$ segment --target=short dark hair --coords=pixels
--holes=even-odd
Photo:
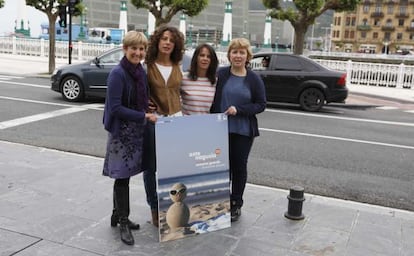
[[[210,55],[210,64],[206,74],[211,84],[215,84],[216,80],[216,73],[218,65],[219,62],[215,51],[213,47],[208,44],[205,43],[198,46],[193,54],[189,71],[188,77],[193,80],[197,80],[197,64],[198,57],[200,54],[201,50],[205,48],[209,51]]]

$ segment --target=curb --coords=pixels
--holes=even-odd
[[[375,98],[384,100],[396,102],[404,104],[414,104],[414,98],[413,101],[402,99],[401,99],[394,97],[388,97],[386,96],[373,94],[361,92],[357,92],[353,91],[354,92],[349,92],[349,94],[353,94],[355,95],[367,97],[371,98]]]

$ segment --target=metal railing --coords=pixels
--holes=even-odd
[[[347,83],[355,85],[364,85],[379,86],[395,88],[403,88],[414,89],[414,66],[402,64],[383,64],[377,63],[355,62],[349,60],[345,61],[313,59],[317,62],[331,69],[346,72],[347,74]]]
[[[12,54],[17,55],[25,55],[43,57],[48,57],[49,53],[49,41],[44,39],[23,38],[11,37],[0,37],[0,53]],[[72,59],[83,60],[92,58],[102,53],[119,45],[113,44],[88,43],[78,42],[72,42]],[[56,41],[55,46],[55,54],[56,58],[68,58],[68,50],[69,46],[67,41]]]
[[[395,88],[409,88],[414,89],[414,66],[402,64],[387,64],[362,62],[320,59],[312,58],[317,62],[331,69],[342,71],[347,73],[347,83],[358,85],[368,85],[381,86]],[[48,40],[10,37],[0,37],[0,53],[19,55],[27,55],[32,56],[47,57],[49,52],[49,44]],[[73,42],[72,59],[83,60],[90,59],[108,50],[118,46],[114,44],[88,43]],[[56,58],[68,58],[68,41],[56,41],[56,50],[55,52]],[[217,52],[220,64],[223,65],[228,65],[227,53],[223,52]],[[396,58],[405,58],[405,56],[396,56]],[[374,55],[368,55],[371,57]]]

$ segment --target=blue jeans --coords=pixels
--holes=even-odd
[[[254,137],[245,136],[233,133],[229,133],[229,156],[231,188],[231,194],[230,198],[233,206],[234,205],[237,207],[242,207],[243,203],[243,195],[245,188],[247,180],[247,167],[248,157],[253,143]]]
[[[143,171],[143,177],[144,185],[146,193],[146,199],[148,204],[152,210],[158,210],[158,197],[156,187],[156,164],[155,141],[155,124],[148,122],[144,132],[143,153],[142,165]]]

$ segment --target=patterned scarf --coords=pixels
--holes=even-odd
[[[120,63],[124,70],[128,72],[131,76],[135,82],[135,86],[133,86],[131,98],[136,100],[129,102],[138,110],[147,110],[148,106],[148,98],[147,87],[145,82],[145,78],[146,74],[141,64],[135,65],[128,61],[125,55],[121,60]]]

